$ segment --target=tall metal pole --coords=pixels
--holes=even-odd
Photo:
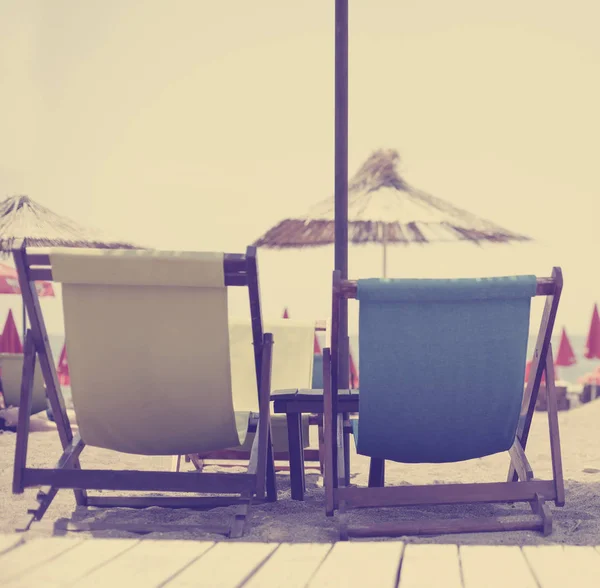
[[[335,0],[335,196],[335,269],[340,270],[342,279],[348,279],[348,0]],[[349,388],[348,304],[346,299],[342,298],[340,305],[338,382],[341,389]],[[334,445],[334,464],[337,463],[337,452]],[[345,459],[346,471],[350,467]]]
[[[342,279],[348,279],[348,0],[336,0],[335,9],[335,186],[335,269],[340,270]],[[347,300],[341,302],[339,342],[340,342],[339,381],[341,389],[348,386],[348,327]],[[346,353],[343,352],[346,345]]]

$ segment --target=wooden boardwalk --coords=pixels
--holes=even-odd
[[[101,586],[171,587],[190,586],[265,588],[342,586],[420,588],[490,588],[511,586],[515,588],[596,587],[600,585],[600,548],[571,546],[518,547],[514,546],[466,546],[427,544],[404,544],[398,541],[324,544],[292,544],[133,539],[82,539],[63,537],[25,540],[19,535],[0,535],[0,586],[12,587]]]

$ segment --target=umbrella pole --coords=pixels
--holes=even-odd
[[[387,244],[386,227],[387,226],[383,225],[383,233],[382,237],[383,251],[383,278],[387,278]]]
[[[348,4],[348,0],[335,0],[335,269],[340,271],[342,279],[348,279]],[[346,298],[341,296],[339,314],[339,360],[338,383],[340,389],[347,389],[349,381],[348,303]],[[337,465],[337,425],[333,427],[333,463]],[[338,422],[337,411],[337,393],[333,390],[333,412],[334,424]],[[345,459],[345,478],[349,478],[349,462]],[[338,475],[333,476],[335,486],[337,486]],[[344,443],[344,453],[347,457],[346,445],[350,443]]]

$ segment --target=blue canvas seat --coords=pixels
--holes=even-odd
[[[358,280],[357,298],[360,302],[359,339],[361,383],[360,420],[355,422],[354,430],[358,453],[408,463],[455,462],[509,450],[514,441],[522,400],[531,297],[536,293],[536,276],[478,280]]]

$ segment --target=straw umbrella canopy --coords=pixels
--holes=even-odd
[[[526,236],[510,231],[411,186],[402,178],[398,170],[399,154],[393,149],[374,151],[348,184],[348,242],[355,244],[381,243],[383,251],[383,277],[387,276],[387,248],[389,244],[420,245],[436,242],[467,241],[478,245],[485,242],[502,243],[531,240]],[[285,219],[277,224],[255,242],[256,246],[271,248],[297,248],[327,245],[335,242],[334,202],[330,198],[315,205],[304,217]]]
[[[105,237],[98,231],[87,228],[66,217],[57,214],[46,207],[36,202],[26,195],[13,195],[0,202],[0,256],[8,257],[16,244],[21,244],[26,247],[66,247],[89,248],[118,249],[138,249],[139,247],[128,242],[113,240]],[[26,330],[26,312],[23,304],[23,335]]]
[[[126,249],[134,249],[139,248],[131,243],[111,240],[103,236],[100,232],[85,227],[66,217],[58,215],[46,207],[36,202],[26,195],[14,195],[0,202],[0,252],[9,254],[17,241],[21,242],[27,247],[68,247]]]

